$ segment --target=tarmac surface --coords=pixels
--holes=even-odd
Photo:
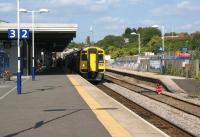
[[[109,133],[99,121],[94,114],[91,109],[80,96],[72,85],[68,78],[64,75],[56,75],[56,71],[53,75],[45,75],[47,72],[44,73],[44,75],[36,76],[36,81],[28,80],[24,83],[23,87],[22,96],[17,95],[15,90],[5,97],[0,100],[0,136],[3,137],[110,137]]]
[[[187,79],[184,77],[173,76],[167,75],[161,75],[156,73],[146,72],[140,72],[131,70],[127,70],[122,68],[117,68],[113,67],[112,69],[111,67],[106,70],[111,70],[124,72],[132,74],[136,76],[142,77],[145,78],[160,80],[165,87],[167,87],[168,90],[174,93],[187,93],[196,92],[200,92],[200,82],[199,80],[191,79]]]
[[[187,92],[189,93],[192,92],[199,92],[200,94],[200,81],[199,80],[189,79],[173,79],[173,80],[176,84]]]

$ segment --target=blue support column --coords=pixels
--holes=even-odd
[[[17,72],[17,92],[19,96],[21,93],[21,86],[22,88],[21,81],[21,72]]]
[[[32,81],[35,81],[35,67],[32,67]]]

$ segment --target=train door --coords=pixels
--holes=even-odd
[[[90,49],[89,50],[89,68],[91,72],[96,72],[98,67],[97,64],[97,51],[94,47],[94,49],[92,48]]]
[[[97,62],[96,58],[96,54],[94,53],[90,53],[90,69],[92,72],[96,71],[97,67],[96,69],[96,60]]]

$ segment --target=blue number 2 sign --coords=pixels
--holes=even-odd
[[[18,34],[17,31],[18,33],[17,29],[8,29],[8,38],[11,39],[17,39],[18,38]],[[27,29],[20,29],[20,39],[29,39],[29,30]]]
[[[20,38],[23,39],[29,39],[29,30],[27,29],[20,29]]]

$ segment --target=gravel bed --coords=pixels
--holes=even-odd
[[[133,78],[127,76],[123,76],[115,73],[108,72],[104,73],[112,76],[113,76],[117,78],[124,79],[128,79],[130,81],[134,82],[136,84],[141,85],[139,86],[145,85],[145,87],[148,87],[150,89],[154,89],[156,84],[154,83],[143,81],[137,80]],[[189,94],[183,93],[172,93],[165,91],[163,93],[170,96],[186,101],[192,103],[199,105],[200,105],[200,98],[192,98],[187,95]]]
[[[200,129],[199,127],[200,123],[200,119],[194,116],[190,115],[178,110],[171,107],[167,105],[156,101],[149,98],[136,93],[115,84],[109,83],[104,83],[104,85],[108,87],[117,92],[117,93],[122,95],[136,103],[148,110],[152,112],[166,120],[183,129],[188,132],[197,137],[200,137]]]

